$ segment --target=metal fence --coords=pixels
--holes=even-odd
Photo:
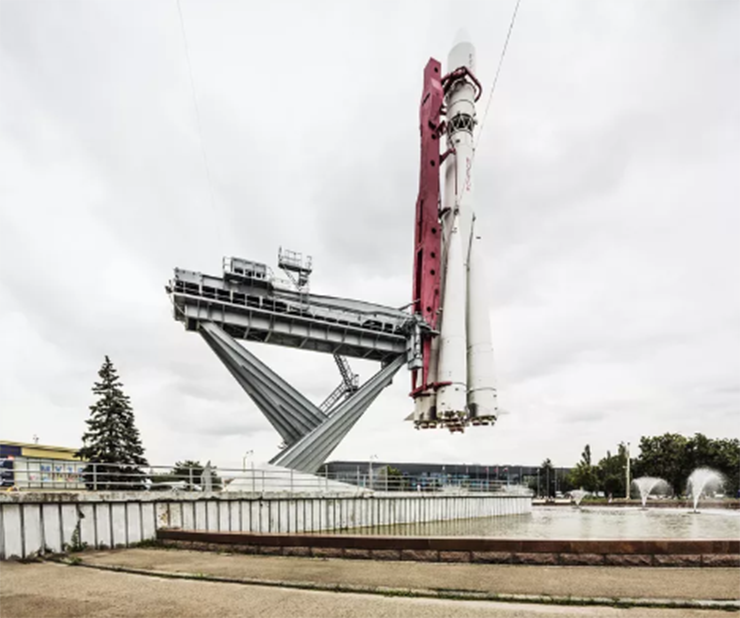
[[[528,489],[518,486],[510,486],[504,481],[472,478],[465,475],[439,474],[406,475],[382,465],[357,466],[356,470],[337,473],[320,472],[315,475],[269,466],[246,465],[241,469],[200,466],[164,466],[158,465],[136,466],[120,463],[95,463],[26,458],[2,461],[2,486],[4,491],[38,490],[113,491],[149,491],[222,492],[242,491],[255,493],[276,492],[327,491],[342,493],[369,491],[385,491],[463,493],[476,492],[526,494]]]

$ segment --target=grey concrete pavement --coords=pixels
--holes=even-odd
[[[86,563],[108,566],[117,566],[163,572],[202,574],[238,579],[324,584],[348,584],[357,586],[423,590],[469,591],[511,595],[534,595],[619,598],[740,600],[740,569],[730,568],[585,567],[461,564],[301,558],[219,554],[208,552],[154,549],[128,549],[80,554]]]
[[[5,618],[65,618],[140,617],[162,618],[198,616],[208,618],[248,617],[271,618],[297,616],[329,618],[338,617],[352,618],[366,616],[378,617],[441,618],[485,617],[504,618],[564,618],[589,616],[595,618],[726,618],[728,612],[719,610],[646,608],[578,607],[394,597],[348,593],[324,592],[188,580],[177,580],[45,563],[21,564],[3,562],[0,566],[0,617]],[[295,560],[281,558],[287,565]],[[405,569],[412,570],[414,566],[406,564]]]

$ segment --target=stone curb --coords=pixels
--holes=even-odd
[[[317,557],[322,558],[359,559],[454,563],[537,565],[566,566],[629,566],[687,568],[740,567],[740,554],[622,554],[562,553],[555,551],[535,551],[525,552],[418,549],[399,548],[395,549],[363,548],[337,546],[331,547],[317,545],[247,544],[164,539],[156,541],[160,547],[172,549],[219,552],[256,555]],[[259,543],[259,538],[254,538],[252,543]]]
[[[718,609],[732,611],[740,611],[740,600],[702,600],[680,599],[584,597],[495,593],[482,591],[438,589],[418,589],[352,584],[275,580],[245,577],[240,578],[194,573],[162,571],[135,568],[115,565],[100,565],[70,560],[66,557],[55,557],[51,561],[70,566],[79,566],[93,569],[154,577],[246,585],[257,585],[295,589],[420,598],[435,598],[455,600],[467,600],[560,605],[630,607],[703,609]]]

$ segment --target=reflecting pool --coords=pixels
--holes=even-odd
[[[582,507],[563,506],[559,507],[534,507],[531,514],[416,524],[405,524],[348,530],[344,533],[416,536],[477,536],[507,538],[556,539],[655,539],[661,538],[682,539],[740,539],[740,511],[725,509],[709,509],[694,513],[685,508],[657,508],[644,510],[636,508]]]

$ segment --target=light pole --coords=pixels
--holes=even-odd
[[[249,450],[247,451],[246,451],[243,457],[243,471],[246,472],[246,462],[247,458],[253,455],[253,450]]]
[[[626,495],[626,499],[629,500],[630,498],[630,472],[631,474],[630,465],[631,465],[630,458],[630,442],[627,442],[626,451],[626,491],[625,489]]]
[[[374,454],[369,456],[369,470],[368,481],[368,485],[371,489],[373,488],[372,483],[372,464],[373,460],[378,460],[378,455]]]

